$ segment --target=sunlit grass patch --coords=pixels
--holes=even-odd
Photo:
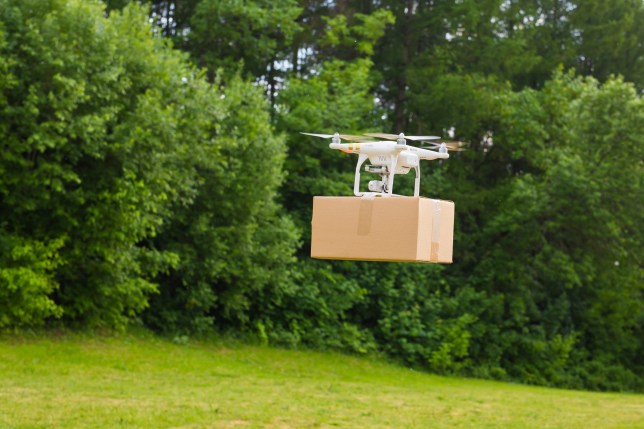
[[[199,428],[259,427],[278,428],[325,427],[410,428],[419,427],[452,428],[644,428],[644,395],[568,391],[486,381],[439,377],[367,359],[332,353],[293,351],[237,344],[196,343],[178,344],[152,337],[151,336],[95,337],[67,336],[55,339],[36,338],[25,340],[6,338],[0,343],[0,428]]]

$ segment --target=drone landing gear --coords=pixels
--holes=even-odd
[[[368,185],[369,192],[360,192],[360,170],[362,165],[369,157],[364,154],[360,154],[356,168],[354,186],[354,195],[359,196],[370,195],[387,197],[394,196],[393,192],[393,185],[397,162],[397,156],[392,156],[390,165],[386,166],[382,166],[366,165],[365,171],[381,175],[381,180],[371,180]],[[420,179],[420,169],[417,164],[414,168],[416,174],[414,188],[414,197],[419,197]]]

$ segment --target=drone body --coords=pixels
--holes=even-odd
[[[359,155],[355,173],[354,192],[356,196],[370,195],[385,196],[393,196],[393,184],[395,174],[407,174],[412,168],[416,173],[414,192],[414,196],[419,196],[420,180],[420,171],[419,164],[420,160],[449,159],[448,150],[460,150],[461,143],[452,143],[458,146],[449,146],[445,143],[437,144],[433,142],[438,151],[407,145],[406,140],[422,141],[440,139],[436,136],[406,136],[402,133],[398,135],[377,133],[373,134],[366,134],[366,136],[387,139],[378,141],[364,141],[366,137],[360,136],[333,134],[335,135],[303,133],[303,134],[326,138],[332,138],[329,148]],[[360,168],[368,158],[370,164],[364,169],[368,172],[381,175],[381,180],[373,180],[368,183],[369,192],[360,192]],[[355,141],[355,143],[341,143],[342,138]]]

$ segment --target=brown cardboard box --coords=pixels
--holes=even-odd
[[[326,259],[387,261],[410,262],[431,262],[452,263],[454,211],[454,203],[450,201],[436,200],[419,197],[314,197],[313,206],[311,257]]]

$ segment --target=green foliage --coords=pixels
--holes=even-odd
[[[501,122],[497,141],[507,146],[500,155],[512,158],[505,187],[493,191],[502,204],[488,210],[480,241],[475,247],[487,249],[477,262],[470,281],[479,289],[490,291],[504,298],[502,312],[490,320],[499,326],[498,333],[481,338],[482,347],[505,351],[494,359],[492,353],[483,351],[492,365],[499,364],[510,374],[524,380],[537,383],[560,382],[564,372],[595,359],[608,362],[607,355],[620,358],[610,364],[637,371],[636,357],[642,346],[639,340],[644,312],[641,299],[640,265],[637,254],[641,236],[634,224],[642,225],[644,220],[638,208],[641,166],[631,160],[641,158],[641,139],[642,103],[632,87],[619,80],[612,80],[601,86],[594,80],[559,74],[539,94],[529,90],[512,96]],[[629,389],[642,385],[641,376],[630,373]],[[583,378],[565,381],[576,387],[587,383]],[[522,139],[530,133],[538,138],[533,143]],[[573,348],[585,354],[572,353]]]
[[[641,59],[644,54],[644,47],[641,42],[644,32],[642,25],[644,21],[644,5],[641,1],[633,0],[616,0],[609,3],[595,0],[578,1],[578,6],[571,14],[570,20],[572,25],[577,27],[580,34],[579,41],[579,71],[603,81],[609,78],[611,74],[619,73],[629,81],[633,82],[641,89],[644,82],[642,78],[644,71],[644,65]]]
[[[173,260],[135,245],[154,233],[168,215],[172,204],[189,199],[192,182],[188,160],[191,127],[181,127],[191,120],[182,104],[191,96],[190,86],[181,79],[193,79],[194,73],[180,54],[168,50],[161,40],[152,38],[150,25],[140,25],[146,18],[145,9],[130,7],[106,20],[97,3],[52,1],[47,3],[15,2],[4,1],[2,20],[12,37],[3,54],[12,60],[11,74],[20,78],[5,94],[3,141],[7,145],[2,154],[3,171],[12,172],[2,180],[2,216],[15,232],[47,241],[61,237],[68,238],[59,252],[62,263],[55,273],[60,286],[55,296],[68,318],[98,324],[118,325],[147,306],[147,297],[156,287],[145,278],[151,268],[144,260],[152,258],[162,265]]]
[[[456,372],[471,364],[469,360],[470,337],[469,328],[477,319],[483,295],[469,288],[452,290],[442,277],[445,271],[439,266],[417,264],[393,268],[375,264],[365,264],[361,269],[361,283],[369,284],[366,303],[360,306],[365,308],[358,317],[363,318],[362,323],[375,326],[374,330],[381,349],[407,363],[418,368],[430,368],[435,371],[445,373]]]
[[[235,0],[205,0],[198,3],[190,20],[190,31],[187,42],[188,48],[199,65],[213,72],[220,68],[229,71],[237,70],[240,60],[243,64],[243,69],[253,76],[262,76],[273,62],[282,59],[289,52],[289,48],[294,36],[299,30],[296,19],[301,11],[295,0],[261,0],[252,2]]]
[[[211,328],[214,319],[219,327],[233,326],[252,330],[254,321],[275,304],[272,300],[280,294],[279,290],[290,287],[290,272],[293,268],[293,256],[298,234],[289,218],[283,215],[275,201],[276,190],[282,179],[282,165],[285,150],[283,139],[273,134],[264,98],[259,89],[235,77],[225,89],[211,96],[221,101],[222,112],[210,132],[207,144],[201,148],[196,158],[196,166],[200,179],[194,203],[177,208],[172,218],[153,241],[153,247],[177,254],[180,260],[177,268],[159,277],[161,295],[153,300],[153,308],[148,317],[148,322],[159,329],[172,331],[183,330],[204,331]]]
[[[20,237],[6,235],[4,231],[0,231],[0,328],[40,325],[47,317],[60,317],[62,310],[50,297],[52,291],[58,287],[53,275],[60,262],[57,251],[64,245],[64,240],[60,239],[47,243],[38,242]]]
[[[319,42],[321,48],[331,47],[332,48],[343,47],[348,48],[347,53],[352,56],[361,55],[372,56],[374,52],[374,46],[383,35],[385,31],[386,26],[395,22],[394,16],[390,11],[383,9],[379,9],[368,15],[359,13],[353,16],[355,22],[349,23],[346,16],[339,14],[333,17],[323,17],[327,28]],[[339,54],[334,52],[336,56]]]
[[[7,271],[8,288],[24,288],[24,293],[52,298],[58,306],[40,304],[28,314],[40,314],[41,321],[25,316],[23,322],[40,322],[48,315],[60,316],[61,308],[67,320],[99,325],[120,326],[147,307],[149,295],[158,290],[152,279],[175,267],[197,274],[203,265],[216,265],[197,280],[187,276],[180,281],[197,282],[206,308],[216,286],[202,281],[223,276],[229,286],[239,281],[238,291],[230,290],[226,310],[238,318],[248,306],[243,297],[284,273],[277,261],[290,261],[289,244],[297,238],[287,220],[278,218],[272,201],[281,177],[282,144],[272,136],[258,92],[242,82],[232,86],[228,93],[216,91],[186,62],[186,56],[168,48],[162,39],[153,37],[146,10],[132,4],[106,19],[98,3],[53,1],[42,3],[4,1],[1,8],[3,27],[11,38],[2,44],[2,66],[15,78],[3,81],[1,131],[5,146],[0,159],[0,208],[8,237],[32,237],[8,247],[8,260],[32,270],[39,281]],[[176,228],[189,227],[204,231],[205,237],[192,236],[202,247],[219,249],[210,258],[196,261],[189,256],[201,249],[196,243],[187,251],[171,241],[160,243],[154,238],[160,231],[181,234]],[[15,256],[34,246],[34,255],[42,255],[43,266]],[[238,258],[238,267],[212,258]],[[191,224],[190,206],[202,210]],[[265,253],[263,246],[274,247],[275,257]],[[206,220],[213,215],[220,221],[213,223]],[[246,193],[248,201],[236,197]]]
[[[268,339],[271,343],[289,347],[304,345],[321,349],[346,350],[357,353],[367,353],[376,349],[376,344],[371,332],[355,323],[349,316],[354,306],[364,301],[368,291],[360,286],[359,282],[331,269],[328,265],[317,260],[301,264],[290,288],[284,289],[266,314],[266,318],[261,324],[266,330]]]

